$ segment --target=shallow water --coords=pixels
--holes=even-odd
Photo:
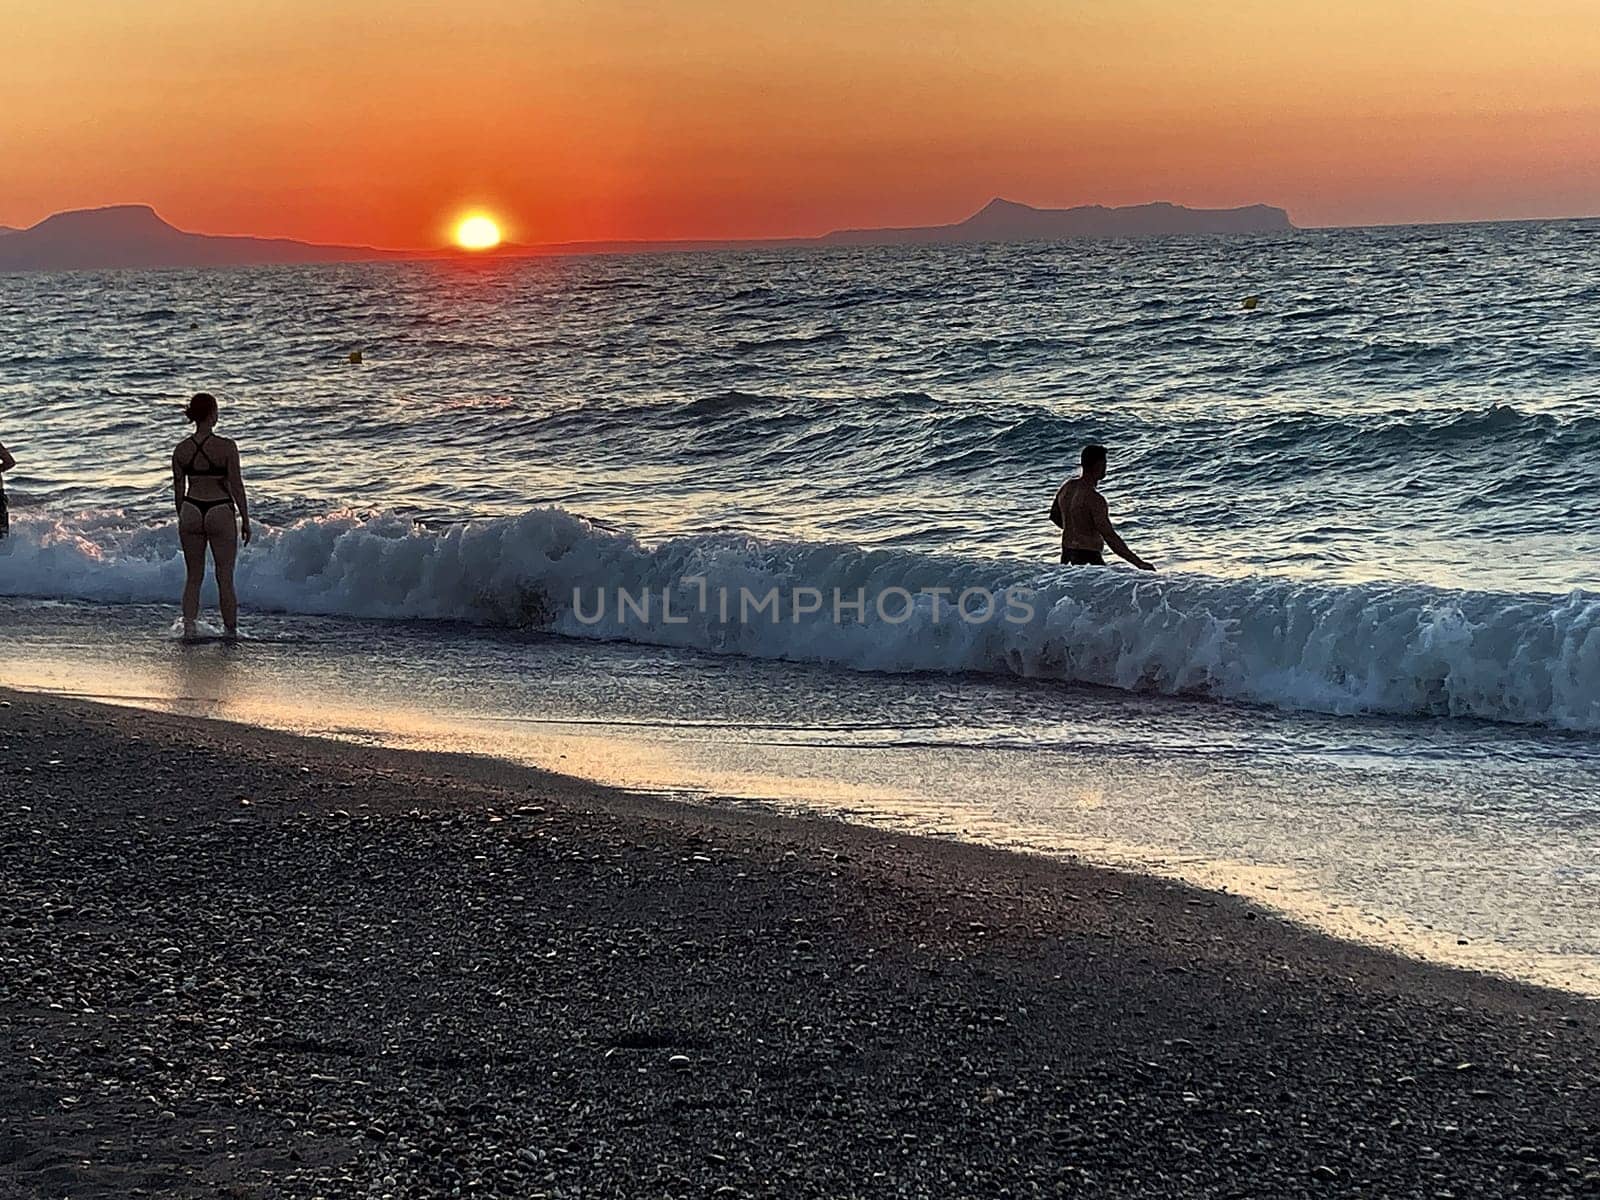
[[[1600,222],[1300,233],[1281,237],[209,271],[0,276],[0,435],[20,461],[7,477],[16,536],[0,546],[4,679],[380,740],[509,754],[632,786],[820,806],[858,818],[1127,862],[1240,888],[1322,923],[1442,957],[1600,991],[1600,939],[1592,915],[1600,706],[1600,344],[1588,315],[1600,297]],[[180,575],[166,466],[183,398],[202,387],[222,396],[225,431],[240,439],[260,530],[239,576],[254,644],[177,649],[169,635]],[[1111,512],[1160,576],[1056,568],[1048,499],[1090,437],[1112,446]],[[951,617],[961,592],[1027,596],[1027,619]],[[740,615],[745,593],[777,606]],[[303,678],[323,697],[306,711]]]

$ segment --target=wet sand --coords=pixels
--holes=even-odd
[[[0,1196],[999,1196],[1600,1195],[1600,1004],[1407,960],[1314,934],[1226,896],[1141,876],[738,808],[675,805],[485,760],[362,748],[81,702],[0,691],[0,1057]]]

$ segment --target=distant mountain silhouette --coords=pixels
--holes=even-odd
[[[1291,231],[1296,229],[1283,208],[1261,205],[1224,209],[1194,209],[1163,202],[1125,207],[1085,206],[1067,209],[1041,209],[997,197],[966,221],[940,226],[840,230],[817,237],[759,239],[574,242],[501,246],[491,253],[495,258],[586,254],[665,253],[734,249],[793,248],[857,245],[931,244],[1055,240],[1082,237],[1243,234]]]
[[[966,221],[951,225],[907,228],[843,230],[827,234],[818,241],[831,245],[906,244],[1049,240],[1080,237],[1131,237],[1192,234],[1240,234],[1287,231],[1295,228],[1284,209],[1263,205],[1226,209],[1193,209],[1165,202],[1114,208],[1096,205],[1062,209],[1042,209],[997,197]]]
[[[0,271],[219,266],[332,261],[352,261],[406,257],[403,253],[372,248],[313,244],[288,239],[206,235],[184,232],[166,222],[148,205],[121,205],[58,213],[26,229],[8,231],[0,240]]]
[[[657,253],[729,249],[1051,240],[1080,237],[1133,237],[1178,234],[1243,234],[1294,230],[1284,209],[1262,205],[1220,210],[1192,209],[1164,202],[1120,208],[1089,206],[1066,209],[1041,209],[997,198],[967,220],[944,226],[841,230],[816,238],[579,242],[538,245],[505,245],[485,256],[495,258],[573,254]],[[454,257],[476,257],[453,250],[397,251],[362,246],[320,245],[290,239],[207,235],[181,231],[165,221],[149,205],[122,205],[58,213],[24,230],[0,227],[0,271],[225,266]]]

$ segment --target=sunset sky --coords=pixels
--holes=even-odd
[[[9,0],[0,14],[0,224],[26,226],[59,209],[145,201],[182,228],[404,247],[438,245],[461,210],[478,206],[499,215],[516,241],[812,235],[840,227],[938,223],[961,219],[996,194],[1045,206],[1166,200],[1200,206],[1279,203],[1301,224],[1351,224],[1600,214],[1600,2],[1591,0],[1342,0],[1336,3],[1169,0],[860,0],[766,4],[632,0]]]

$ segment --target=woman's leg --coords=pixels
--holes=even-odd
[[[210,546],[218,588],[220,610],[226,633],[231,636],[237,634],[238,608],[234,579],[238,530],[236,513],[231,505],[219,505],[211,508],[205,515],[205,537]]]
[[[203,515],[192,505],[186,504],[179,508],[179,535],[186,568],[186,580],[182,598],[182,611],[185,637],[194,637],[199,611],[201,589],[204,577],[207,539],[204,529]]]

